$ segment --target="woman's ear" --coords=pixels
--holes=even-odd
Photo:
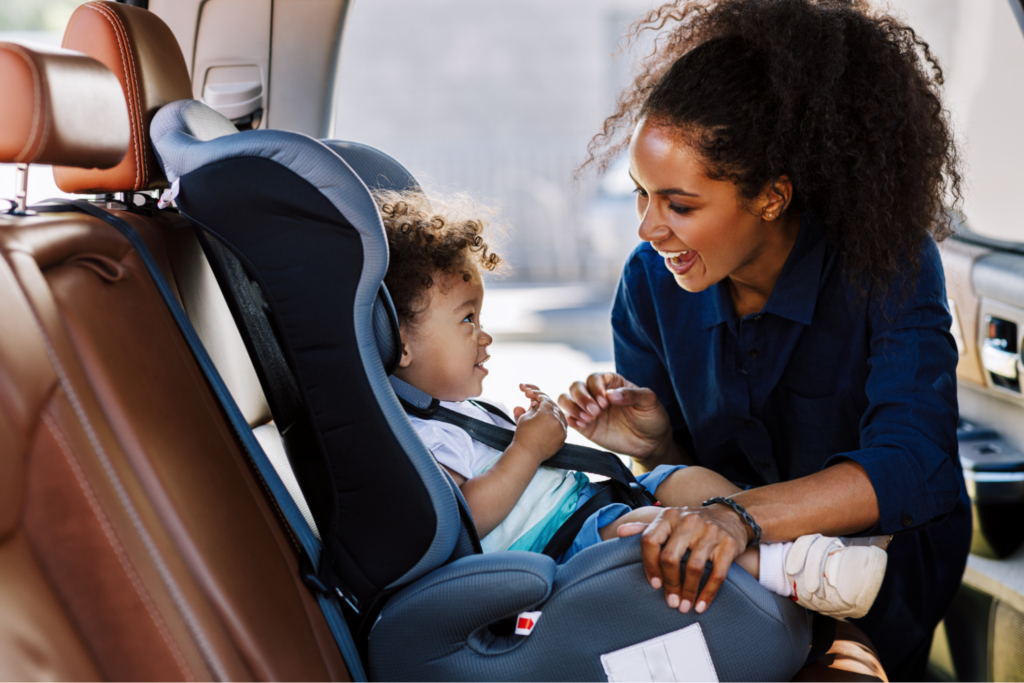
[[[759,198],[759,204],[761,208],[760,215],[763,220],[774,220],[782,215],[792,199],[793,191],[792,183],[788,176],[782,175],[767,185]]]

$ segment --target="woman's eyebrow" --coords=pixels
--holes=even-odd
[[[699,197],[698,194],[677,188],[669,188],[665,189],[656,190],[652,193],[665,196],[670,195],[679,195],[691,197]],[[630,171],[629,176],[638,187],[640,186]]]

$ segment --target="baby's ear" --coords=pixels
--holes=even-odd
[[[402,353],[401,358],[399,364],[399,368],[407,368],[411,363],[412,359],[412,355],[409,346],[403,342],[402,347]]]
[[[408,342],[409,333],[406,324],[400,323],[399,328],[400,336],[400,340],[402,348],[402,353],[398,368],[407,368],[411,364],[412,356],[410,345]]]

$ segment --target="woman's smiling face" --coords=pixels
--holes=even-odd
[[[709,179],[700,155],[685,139],[675,127],[645,120],[637,126],[629,147],[630,173],[636,185],[640,238],[650,243],[661,254],[680,287],[697,293],[729,277],[753,282],[760,279],[759,260],[766,251],[773,251],[763,217],[775,219],[781,211],[784,200],[776,211],[767,196],[744,202],[733,181]],[[759,209],[766,213],[751,213]]]

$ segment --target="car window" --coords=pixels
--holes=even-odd
[[[1024,129],[1019,122],[1024,107],[1024,40],[1019,19],[1023,14],[1018,0],[895,0],[892,4],[933,48],[946,72],[945,96],[963,149],[967,183],[964,210],[969,228],[985,237],[1024,243],[1024,222],[1020,217],[1019,193],[1024,181],[1024,168],[1020,161],[1024,152]]]

